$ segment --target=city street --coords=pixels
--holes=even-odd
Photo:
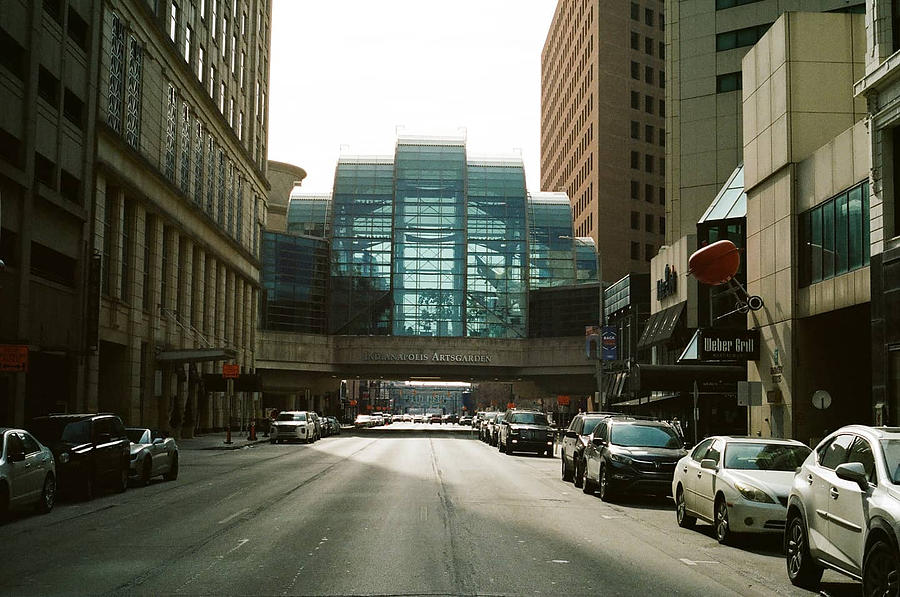
[[[160,481],[119,494],[107,493],[90,502],[60,502],[49,515],[18,514],[0,527],[0,594],[7,595],[408,595],[412,594],[567,595],[809,595],[789,584],[778,540],[749,540],[737,547],[719,546],[706,524],[692,531],[678,529],[670,501],[636,500],[610,505],[559,480],[560,460],[528,455],[510,456],[467,436],[369,430],[324,439],[312,445],[262,443],[234,451],[182,449],[179,480]],[[859,595],[859,585],[826,571],[822,589],[830,595]]]

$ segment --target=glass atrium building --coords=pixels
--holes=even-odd
[[[562,193],[527,193],[521,157],[468,158],[464,138],[399,137],[394,157],[341,157],[338,161],[332,195],[293,193],[288,208],[288,232],[320,237],[330,242],[330,273],[327,294],[328,329],[330,334],[457,337],[527,338],[529,290],[596,282],[596,261],[592,240],[574,238],[572,213],[568,197]],[[264,272],[272,266],[264,262]]]

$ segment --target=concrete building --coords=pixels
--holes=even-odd
[[[541,190],[567,192],[573,208],[576,236],[593,238],[603,257],[605,281],[615,281],[632,272],[646,272],[664,237],[666,192],[664,185],[666,132],[665,128],[667,75],[664,65],[666,48],[664,42],[666,22],[661,0],[625,2],[621,0],[559,0],[542,53],[541,66]]]
[[[855,92],[866,100],[868,112],[867,120],[871,160],[869,196],[870,214],[870,260],[872,385],[873,421],[896,426],[900,421],[900,272],[900,203],[898,199],[897,182],[900,166],[900,66],[897,53],[900,48],[900,16],[897,4],[886,0],[875,0],[866,16],[866,52],[865,75],[856,82]]]
[[[269,160],[267,170],[269,186],[266,222],[266,229],[274,231],[287,231],[287,215],[289,198],[293,190],[300,187],[307,174],[303,168],[287,163]]]
[[[669,194],[666,210],[665,244],[669,246],[683,236],[695,233],[696,224],[727,179],[742,160],[743,141],[742,120],[742,58],[781,14],[790,11],[831,11],[864,12],[865,4],[857,0],[666,0],[666,70],[669,79],[665,92],[668,109],[665,121],[667,165],[665,184]]]
[[[0,297],[0,425],[20,425],[32,417],[45,412],[85,407],[90,401],[86,372],[86,355],[93,344],[85,326],[91,258],[89,246],[94,174],[94,143],[96,126],[100,0],[41,2],[10,0],[0,8],[0,215]]]

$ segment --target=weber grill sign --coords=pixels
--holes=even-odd
[[[720,330],[706,329],[701,331],[699,339],[698,355],[700,361],[757,361],[760,357],[760,339],[759,330],[738,331],[734,330]]]

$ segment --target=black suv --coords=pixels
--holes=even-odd
[[[499,432],[497,443],[499,451],[511,454],[515,451],[526,451],[542,453],[549,457],[553,457],[553,448],[554,432],[545,413],[535,411],[511,409],[506,412],[499,426]]]
[[[673,425],[666,422],[626,417],[612,417],[599,421],[584,452],[585,469],[583,485],[583,492],[591,494],[598,487],[601,499],[608,501],[618,493],[635,493],[669,495],[677,462],[687,454],[681,437]]]
[[[561,464],[561,477],[563,481],[573,481],[576,487],[581,487],[584,476],[584,462],[583,455],[585,447],[590,441],[590,436],[600,421],[611,416],[616,416],[618,413],[588,412],[575,415],[563,435],[560,448]]]
[[[130,462],[130,443],[121,419],[113,414],[53,414],[33,419],[28,428],[37,438],[53,452],[60,491],[70,493],[79,493],[86,499],[93,497],[97,486],[103,482],[111,486],[117,491],[122,492],[127,488]]]

